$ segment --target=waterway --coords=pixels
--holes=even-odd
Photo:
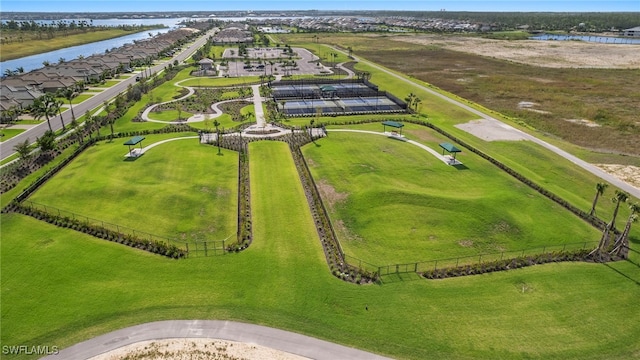
[[[640,44],[640,39],[636,38],[630,38],[612,37],[606,36],[572,35],[541,34],[532,37],[529,39],[536,40],[575,41],[581,41],[602,43],[611,44]]]
[[[132,34],[116,38],[66,48],[12,60],[0,62],[0,74],[4,74],[6,69],[15,70],[20,67],[26,72],[42,68],[44,62],[48,62],[52,64],[58,63],[61,58],[69,61],[81,57],[87,57],[96,54],[102,54],[109,50],[120,47],[138,40],[148,39],[150,34],[155,35],[168,32],[179,27],[179,23],[186,19],[184,18],[177,18],[173,19],[128,19],[92,20],[94,26],[142,25],[164,24],[166,28],[155,29]]]
[[[93,20],[85,19],[72,19],[77,22],[85,20],[94,26],[144,25],[150,25],[161,24],[168,27],[161,29],[155,29],[112,39],[100,41],[83,45],[75,46],[53,51],[12,60],[0,62],[0,75],[4,74],[7,69],[14,70],[21,67],[26,72],[42,68],[45,61],[51,64],[58,63],[60,59],[64,59],[68,61],[81,57],[87,57],[96,54],[102,54],[109,50],[120,47],[124,45],[135,41],[149,38],[149,33],[155,35],[159,33],[165,33],[176,28],[180,27],[180,23],[186,20],[203,21],[207,19],[201,18],[155,18],[151,19],[97,19]],[[223,17],[211,19],[222,21],[243,21],[247,19],[267,19],[258,17]],[[39,23],[45,23],[58,22],[52,20],[34,20]],[[72,20],[65,20],[68,22]]]

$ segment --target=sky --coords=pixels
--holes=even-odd
[[[532,11],[541,12],[640,12],[640,0],[506,0],[377,0],[235,0],[77,0],[64,1],[50,0],[0,0],[0,12],[133,12],[156,11],[206,11],[247,10],[399,10],[436,11],[443,9],[450,11],[503,11],[526,12]]]

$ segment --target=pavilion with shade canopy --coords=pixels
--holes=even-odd
[[[387,126],[395,129],[399,129],[399,133],[397,130],[392,130],[391,133],[392,136],[402,137],[402,128],[405,126],[402,123],[394,121],[385,121],[381,123],[383,124],[383,132],[386,133],[386,128]]]
[[[461,150],[453,145],[453,144],[446,142],[444,143],[440,143],[439,145],[443,150],[443,155],[444,157],[448,157],[448,163],[451,165],[461,164],[456,158],[456,154],[460,152],[461,152]],[[445,156],[445,151],[449,153],[449,155]]]
[[[136,158],[142,155],[142,141],[146,138],[142,136],[134,136],[134,137],[130,139],[123,144],[129,147],[129,151],[125,156],[125,157],[130,158]],[[139,148],[135,148],[135,145],[139,145],[140,143]]]

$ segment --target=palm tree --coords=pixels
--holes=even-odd
[[[216,120],[214,120],[213,125],[215,126],[216,130],[216,139],[218,150],[218,155],[222,154],[221,153],[220,148],[220,138],[219,127],[220,123]]]
[[[404,99],[408,106],[411,111],[413,104],[414,101],[417,97],[413,92],[409,93],[405,99]]]
[[[84,137],[83,130],[75,119],[73,119],[70,123],[69,125],[72,130],[74,130],[74,133],[79,144],[82,145],[83,143]]]
[[[87,110],[85,114],[85,128],[88,130],[90,139],[92,138],[93,128],[95,124],[95,121],[88,110]]]
[[[35,99],[32,107],[32,113],[35,119],[38,120],[45,116],[49,129],[49,131],[53,131],[50,120],[50,116],[54,116],[55,114],[54,104],[55,100],[51,94],[46,94],[39,98]]]
[[[55,98],[51,106],[54,114],[57,113],[59,114],[61,123],[62,125],[62,130],[65,131],[66,129],[64,121],[61,110],[62,101]]]
[[[611,254],[617,253],[619,255],[624,257],[628,253],[627,249],[629,245],[628,241],[628,237],[632,223],[638,220],[638,213],[640,213],[640,203],[632,203],[629,205],[630,213],[625,226],[623,232],[619,235],[614,244],[614,249]]]
[[[418,107],[422,100],[416,96],[414,94],[414,97],[412,101],[412,104],[414,108],[415,113],[416,112],[418,112]]]
[[[630,194],[620,190],[616,190],[612,202],[616,203],[612,219],[605,227],[602,238],[599,244],[598,249],[601,251],[606,251],[609,246],[610,240],[610,233],[615,227],[616,218],[619,210],[620,204],[626,202],[630,196]]]
[[[74,96],[75,92],[73,88],[68,87],[61,90],[61,94],[64,98],[68,100],[69,103],[72,116],[72,121],[75,121],[76,119],[71,101]]]
[[[24,160],[28,159],[28,158],[30,154],[30,147],[29,140],[27,139],[23,142],[18,143],[14,146],[14,150],[19,154],[20,159]]]
[[[596,193],[595,197],[593,201],[592,207],[589,213],[589,216],[595,216],[596,210],[596,206],[600,195],[603,195],[604,192],[608,186],[608,184],[606,183],[600,182],[596,184]]]
[[[612,198],[612,202],[616,203],[616,205],[612,219],[609,225],[610,225],[611,228],[615,228],[615,223],[619,208],[620,204],[625,202],[629,199],[630,195],[629,193],[623,191],[617,190],[616,189],[614,197]]]

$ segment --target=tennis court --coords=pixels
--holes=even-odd
[[[335,99],[301,99],[285,101],[278,104],[279,109],[284,112],[287,116],[311,116],[317,114],[319,110],[323,114],[350,115],[368,113],[390,113],[405,112],[405,109],[387,97],[375,97],[373,98],[357,98]]]
[[[302,116],[312,116],[318,114],[349,115],[373,113],[392,113],[407,112],[407,107],[404,102],[383,91],[379,91],[376,86],[362,79],[355,80],[298,80],[284,81],[271,84],[272,96],[278,106],[278,110],[291,117]]]

